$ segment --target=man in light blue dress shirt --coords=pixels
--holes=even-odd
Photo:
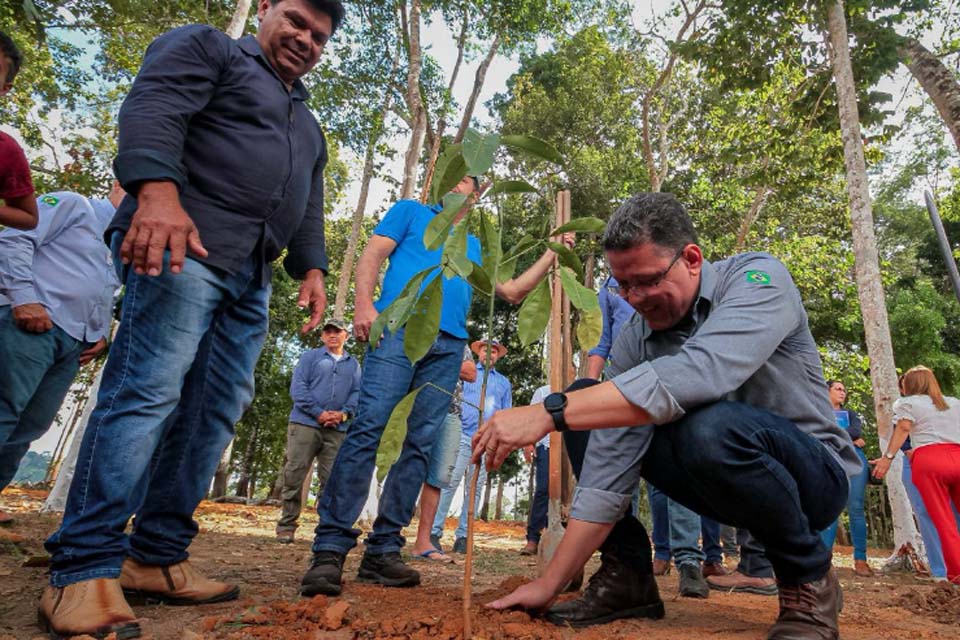
[[[0,490],[9,484],[31,443],[45,433],[50,426],[79,368],[105,351],[110,330],[114,295],[119,287],[109,251],[103,240],[103,233],[125,193],[116,183],[108,199],[95,199],[68,192],[51,193],[38,198],[39,225],[29,232],[7,229],[0,232],[0,359],[4,364],[0,369]]]

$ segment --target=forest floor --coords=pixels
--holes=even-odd
[[[462,637],[462,555],[454,565],[417,560],[423,586],[411,589],[388,589],[355,582],[360,553],[357,549],[347,557],[343,597],[299,599],[298,587],[310,555],[308,538],[316,521],[315,513],[305,513],[296,543],[279,545],[272,536],[278,507],[203,503],[197,512],[201,531],[191,548],[191,561],[203,574],[241,586],[241,597],[238,601],[195,608],[154,606],[136,608],[145,637],[160,640],[230,640],[303,638],[308,640],[399,639],[454,639]],[[712,592],[707,600],[678,598],[676,571],[657,579],[667,608],[664,620],[624,620],[579,631],[557,627],[519,612],[497,613],[483,609],[482,604],[537,575],[537,559],[518,555],[525,533],[521,522],[477,522],[474,577],[474,637],[488,640],[639,638],[647,640],[685,640],[706,636],[719,639],[761,639],[777,614],[777,598]],[[853,576],[850,547],[836,547],[834,560],[844,590],[845,606],[840,619],[843,640],[886,638],[960,638],[960,600],[955,589],[899,574],[864,579]],[[37,602],[48,575],[43,562],[43,540],[56,528],[60,515],[37,513],[45,495],[38,491],[8,489],[0,498],[0,507],[17,515],[14,526],[0,530],[0,640],[45,638],[35,623]],[[870,549],[870,562],[876,569],[890,552]],[[445,541],[449,545],[453,521],[449,521]],[[588,576],[598,564],[595,556],[588,568]]]

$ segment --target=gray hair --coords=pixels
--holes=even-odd
[[[697,243],[697,236],[691,219],[683,206],[672,193],[638,193],[623,202],[610,219],[605,230],[602,241],[604,250],[626,250],[650,242],[667,249],[678,250],[690,243]]]

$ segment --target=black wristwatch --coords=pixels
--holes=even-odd
[[[543,403],[544,408],[551,416],[554,422],[555,430],[562,433],[569,430],[569,429],[564,417],[564,411],[567,405],[567,396],[563,393],[558,392],[549,394],[545,399]]]

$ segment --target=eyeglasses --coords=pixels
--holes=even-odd
[[[620,283],[617,285],[607,285],[607,289],[610,294],[619,296],[626,298],[632,293],[636,294],[659,286],[682,255],[685,247],[681,247],[675,254],[667,267],[660,272],[643,280],[630,283]]]

